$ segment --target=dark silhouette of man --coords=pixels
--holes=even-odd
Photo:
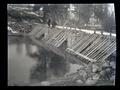
[[[48,27],[50,27],[51,21],[51,19],[48,19]]]

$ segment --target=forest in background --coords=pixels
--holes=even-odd
[[[111,32],[111,30],[113,30],[112,33],[115,33],[115,12],[111,9],[109,4],[9,4],[8,7],[8,18],[12,18],[18,21],[26,20],[27,21],[34,21],[40,23],[44,23],[46,24],[49,18],[50,19],[55,21],[59,24],[57,25],[64,26],[75,27],[79,28],[84,27],[85,24],[89,24],[89,19],[90,19],[92,14],[94,13],[94,17],[95,17],[97,21],[96,24],[101,24],[104,31]]]

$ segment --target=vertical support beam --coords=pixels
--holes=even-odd
[[[47,38],[49,35],[49,31],[50,29],[48,27],[46,30],[45,28],[45,33],[43,34],[45,34],[44,38]]]
[[[110,32],[110,41],[112,36],[111,34],[112,32],[112,27],[111,25]]]
[[[101,35],[103,35],[103,28],[101,31]]]
[[[68,37],[67,41],[68,39],[67,43],[68,42],[67,44],[68,48],[72,48],[73,43],[75,39],[75,34],[71,33],[69,33]]]

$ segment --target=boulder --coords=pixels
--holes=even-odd
[[[93,75],[92,79],[93,77],[93,80],[98,80],[100,76],[99,74],[94,74],[96,75]]]
[[[86,76],[87,74],[85,70],[80,70],[78,71],[80,76]]]
[[[103,65],[104,67],[108,67],[109,66],[109,62],[105,62]]]
[[[116,67],[116,65],[114,61],[112,61],[111,60],[110,65],[114,70]]]
[[[79,84],[83,84],[83,81],[79,79],[80,80],[76,80],[76,83]]]
[[[97,65],[93,64],[92,67],[92,72],[96,72],[99,68]]]
[[[115,80],[115,75],[111,76],[110,80],[113,81]]]
[[[98,80],[93,80],[91,77],[87,79],[85,83],[85,85],[95,85],[97,81]]]
[[[107,68],[105,71],[109,73],[111,70],[111,68]]]
[[[41,84],[41,86],[50,86],[50,82],[48,81],[42,81]]]

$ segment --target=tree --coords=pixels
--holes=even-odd
[[[101,23],[105,31],[110,32],[112,31],[109,31],[113,28],[111,27],[115,25],[114,12],[111,13],[113,14],[110,14],[108,9],[109,7],[109,5],[108,4],[104,4],[102,5],[98,5],[94,6],[96,7],[94,11],[96,16],[101,20]],[[114,29],[115,29],[115,28],[114,27]]]
[[[48,18],[52,18],[51,19],[56,21],[61,25],[63,25],[67,17],[67,15],[68,11],[67,13],[68,5],[64,4],[49,4],[51,5],[48,4],[43,6],[44,18],[45,20],[44,21],[48,19]]]
[[[92,4],[74,4],[75,8],[75,12],[74,10],[75,14],[76,12],[75,17],[77,18],[75,24],[76,22],[76,27],[83,26],[85,24],[87,24],[92,13]]]

